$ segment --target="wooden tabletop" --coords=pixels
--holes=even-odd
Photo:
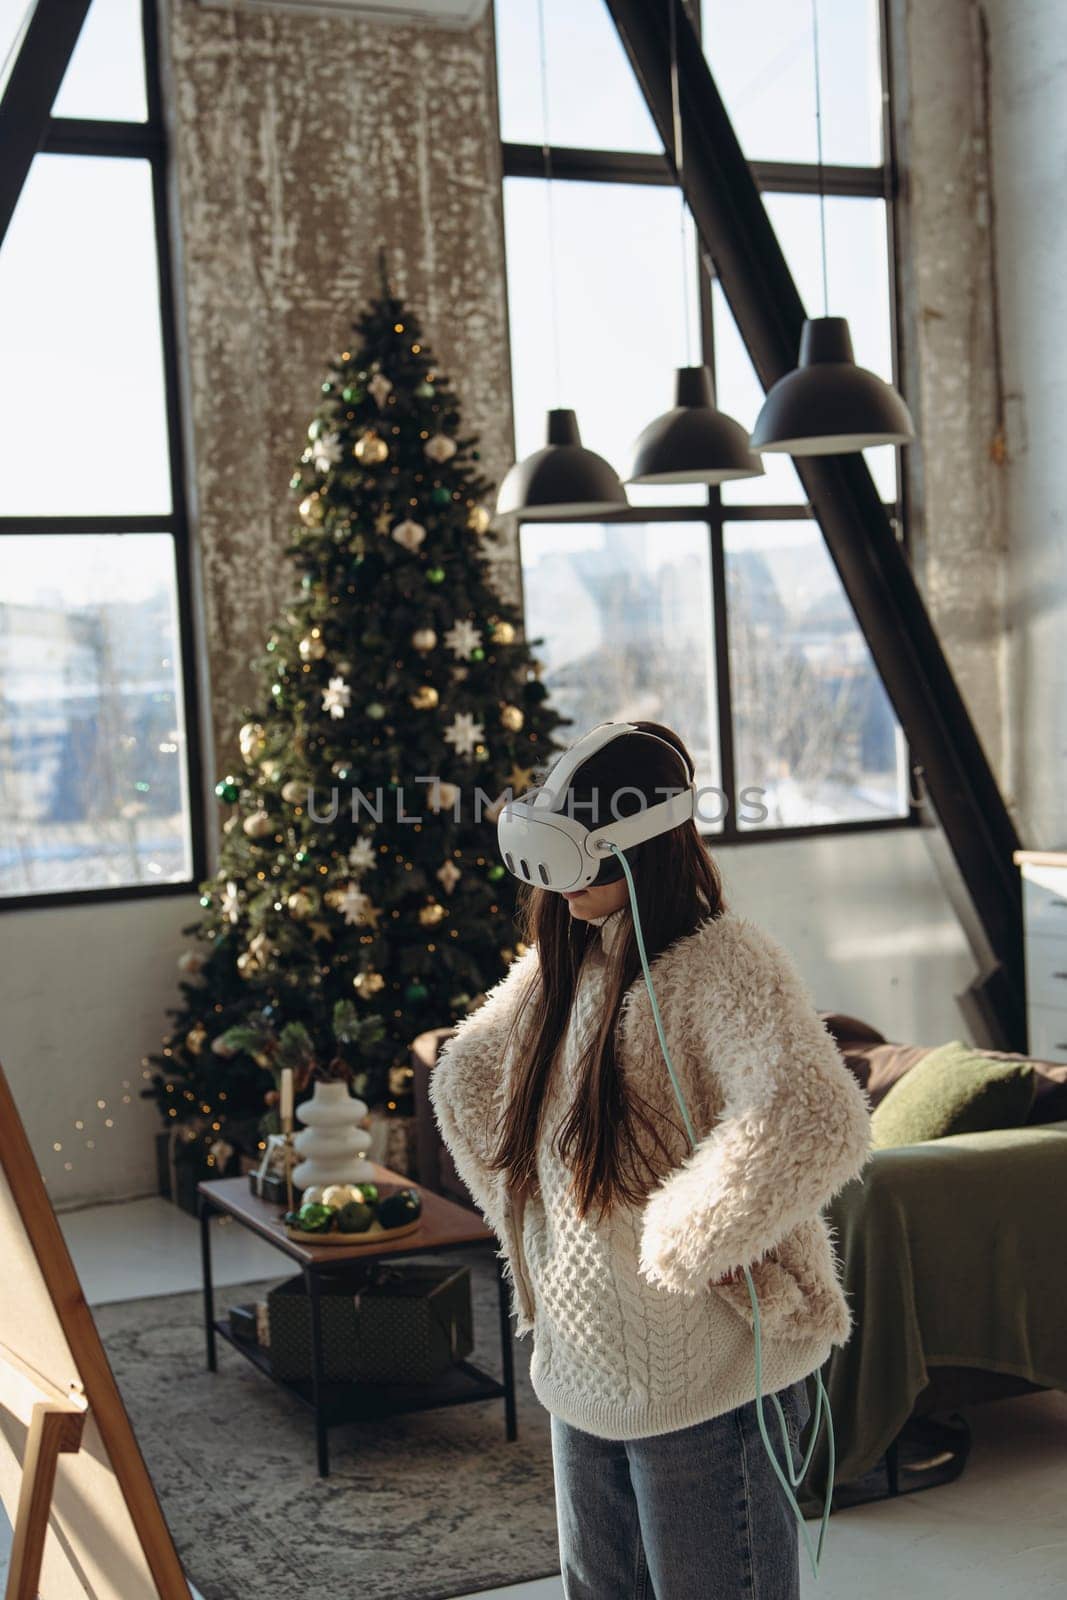
[[[371,1182],[398,1184],[418,1192],[422,1205],[419,1228],[397,1239],[382,1238],[377,1244],[342,1246],[310,1246],[287,1238],[282,1220],[285,1208],[252,1195],[247,1175],[198,1183],[198,1192],[209,1199],[213,1208],[231,1216],[302,1265],[336,1265],[374,1256],[410,1254],[496,1240],[494,1235],[476,1212],[443,1197],[399,1173],[373,1162]]]

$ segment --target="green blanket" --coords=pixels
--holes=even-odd
[[[933,1365],[969,1366],[1020,1376],[1046,1388],[1067,1388],[1067,1122],[958,1136],[875,1152],[863,1176],[848,1185],[827,1208],[856,1325],[847,1346],[836,1348],[822,1373],[833,1411],[837,1450],[836,1483],[858,1479],[878,1462],[907,1419]],[[806,1515],[821,1514],[828,1464],[825,1429],[796,1497]],[[809,1395],[814,1406],[814,1381],[809,1379]]]

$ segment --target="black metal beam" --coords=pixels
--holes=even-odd
[[[0,150],[4,151],[0,171],[0,240],[2,244],[34,158],[42,146],[49,124],[50,113],[80,33],[91,0],[38,0],[0,101]]]
[[[1008,1048],[1026,1048],[1021,884],[1012,857],[1019,838],[937,637],[905,553],[898,542],[861,454],[797,458],[795,463],[834,562],[906,736],[957,867],[997,963],[977,984],[1000,1041]],[[685,7],[677,9],[678,71],[686,196],[698,230],[765,390],[795,366],[805,310]],[[605,0],[670,159],[673,144],[668,7],[637,0]]]
[[[552,179],[667,186],[677,183],[672,166],[662,154],[609,151],[565,146],[551,146],[550,155]],[[808,164],[777,162],[753,162],[750,167],[760,190],[817,194],[819,190],[818,169]],[[824,191],[836,195],[886,197],[885,173],[879,167],[828,165],[823,167],[822,184]],[[502,164],[505,177],[545,178],[545,154],[542,145],[506,142],[502,144]]]

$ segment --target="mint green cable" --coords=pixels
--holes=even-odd
[[[777,1393],[770,1396],[778,1416],[787,1463],[788,1479],[775,1455],[765,1423],[763,1408],[761,1319],[751,1273],[747,1265],[743,1269],[753,1313],[755,1344],[755,1372],[757,1419],[764,1447],[798,1523],[812,1567],[813,1575],[817,1580],[831,1508],[836,1460],[834,1431],[830,1403],[824,1387],[821,1371],[817,1371],[817,1395],[810,1440],[805,1458],[797,1474],[793,1476],[792,1455],[784,1414]],[[635,936],[659,1042],[691,1146],[695,1148],[698,1141],[667,1045],[662,1019],[653,985],[641,927],[635,886],[630,866],[618,845],[612,843],[609,847],[621,865],[629,892]],[[826,1492],[817,1549],[813,1550],[805,1519],[792,1491],[809,1470],[825,1404],[829,1462]]]

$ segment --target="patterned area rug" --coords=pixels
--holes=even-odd
[[[559,1572],[548,1417],[529,1386],[530,1340],[514,1341],[518,1415],[518,1440],[505,1442],[503,1400],[480,1402],[331,1430],[331,1476],[317,1479],[311,1415],[220,1340],[218,1374],[205,1371],[200,1296],[184,1294],[100,1307],[95,1316],[185,1567],[207,1600],[246,1600],[250,1595],[315,1600],[438,1600]],[[461,1261],[471,1268],[475,1324],[474,1364],[500,1378],[498,1314],[492,1246],[432,1259]],[[264,1298],[267,1283],[217,1290],[217,1307]]]

